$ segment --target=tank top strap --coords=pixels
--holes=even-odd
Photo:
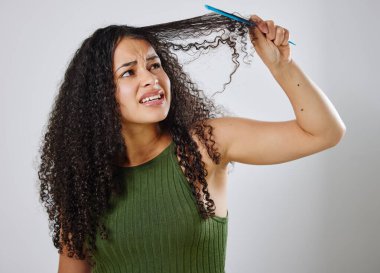
[[[137,172],[144,171],[148,168],[150,168],[156,165],[161,161],[168,157],[170,153],[171,154],[174,153],[175,148],[175,144],[174,141],[171,141],[169,145],[163,150],[162,150],[160,154],[153,158],[148,161],[136,166],[127,166],[119,167],[123,170],[127,172]]]

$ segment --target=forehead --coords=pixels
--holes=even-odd
[[[155,53],[155,52],[154,48],[150,45],[150,43],[146,41],[141,39],[127,38],[123,38],[118,44],[115,50],[113,58],[115,66],[116,66],[122,62],[129,61],[133,61],[137,59],[138,58],[143,58],[145,61],[145,57],[148,55]]]

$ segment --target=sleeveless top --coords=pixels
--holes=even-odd
[[[105,224],[109,235],[107,240],[101,239],[98,231],[96,241],[97,250],[92,254],[96,264],[93,268],[93,273],[214,273],[225,273],[226,248],[228,229],[228,210],[226,217],[214,216],[203,221],[196,206],[196,199],[193,195],[189,184],[179,164],[175,151],[175,145],[173,141],[159,155],[149,161],[137,166],[127,167],[119,167],[120,177],[125,189],[121,196],[111,198],[111,203],[115,205],[105,216]]]

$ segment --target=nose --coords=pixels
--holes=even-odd
[[[147,70],[145,71],[148,73],[144,73],[145,75],[143,79],[142,80],[142,86],[145,87],[150,86],[150,85],[154,87],[152,88],[156,88],[154,86],[158,84],[158,80],[155,75]]]

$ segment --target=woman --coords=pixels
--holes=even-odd
[[[228,214],[226,201],[227,173],[228,163],[235,162],[250,164],[276,164],[293,160],[330,148],[337,144],[345,133],[345,126],[332,104],[319,88],[306,76],[292,59],[289,44],[289,31],[270,20],[265,21],[255,15],[249,18],[259,26],[249,28],[218,15],[207,15],[165,24],[139,28],[120,26],[111,26],[98,30],[81,44],[67,70],[51,115],[42,151],[39,175],[41,182],[41,199],[47,209],[53,232],[53,242],[60,252],[59,272],[195,272],[224,272]],[[244,36],[248,31],[255,50],[287,95],[294,109],[296,120],[281,122],[266,122],[242,118],[222,116],[213,102],[205,97],[183,70],[176,57],[170,50],[208,49],[227,43],[233,50],[233,59],[236,64],[236,35],[245,44]],[[223,29],[227,36],[217,36],[214,41],[195,42],[184,45],[173,43],[174,38],[196,37],[209,34]]]

